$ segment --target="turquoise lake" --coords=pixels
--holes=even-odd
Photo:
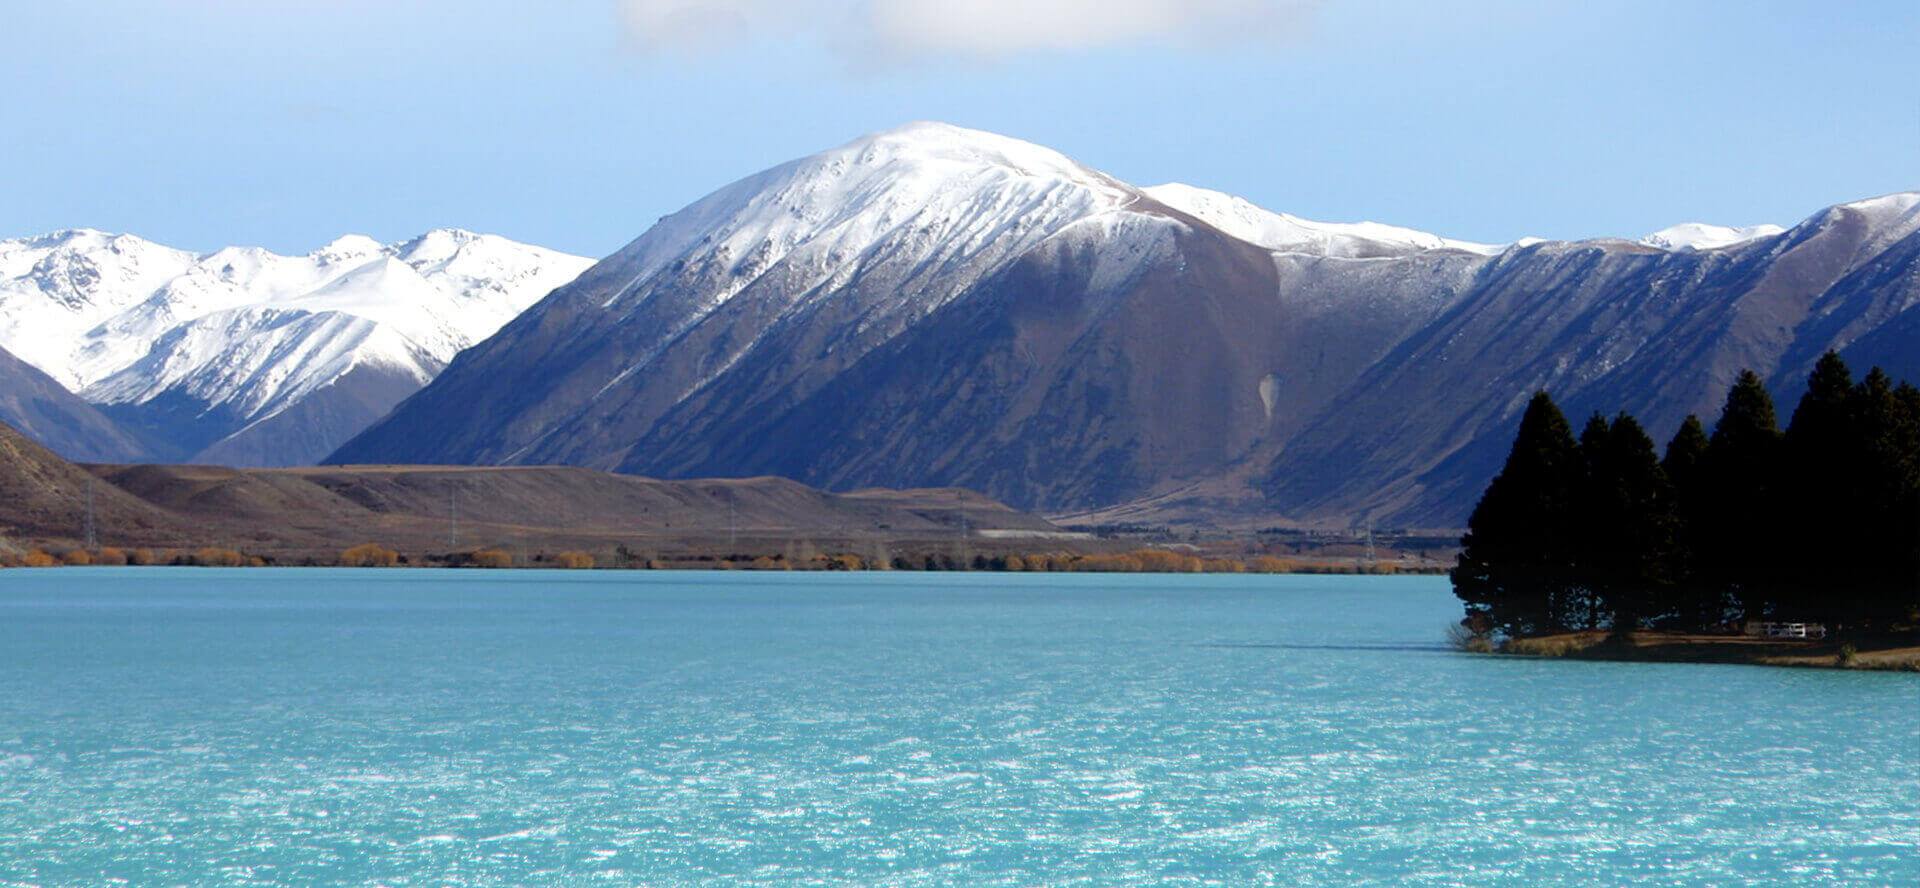
[[[1458,608],[1442,578],[68,569],[0,572],[0,885],[1191,884],[1920,885],[1920,676],[1763,668],[1529,661],[1454,654],[1441,641]]]

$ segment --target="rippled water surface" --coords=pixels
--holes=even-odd
[[[1438,644],[1456,608],[1443,579],[1406,578],[352,572],[72,569],[0,572],[0,884],[744,884],[1920,884],[1920,676],[1735,667],[1530,662],[1450,654]]]

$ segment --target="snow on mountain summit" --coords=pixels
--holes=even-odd
[[[358,234],[348,234],[340,237],[309,254],[309,257],[326,264],[365,258],[380,252],[384,249],[382,244],[370,237]]]
[[[863,137],[735,182],[669,216],[606,261],[627,282],[606,296],[604,306],[641,303],[659,287],[694,275],[708,299],[702,311],[713,310],[776,269],[784,287],[805,280],[804,293],[830,293],[857,275],[879,274],[893,282],[894,306],[928,312],[974,281],[1048,240],[1099,218],[1125,213],[1153,224],[1121,226],[1141,237],[1185,222],[1165,212],[1166,207],[1269,249],[1346,257],[1371,257],[1450,248],[1489,256],[1500,248],[1375,223],[1325,224],[1260,209],[1238,198],[1178,184],[1141,190],[1049,148],[1008,137],[938,122],[918,122]]]
[[[1346,223],[1319,222],[1267,210],[1236,196],[1178,183],[1143,188],[1147,195],[1170,207],[1190,215],[1230,235],[1278,252],[1306,253],[1343,258],[1374,258],[1430,250],[1457,250],[1489,256],[1500,251],[1502,247],[1446,238],[1430,233],[1372,222]]]
[[[608,305],[643,291],[648,280],[671,263],[693,257],[737,283],[717,290],[715,302],[722,302],[776,264],[825,280],[890,247],[896,250],[928,250],[949,261],[983,265],[1024,251],[1065,225],[1091,215],[1123,208],[1137,197],[1132,189],[1055,151],[1002,136],[944,124],[922,122],[870,135],[826,151],[787,163],[722,188],[660,222],[609,260],[631,271],[631,283],[610,298]]]
[[[1703,223],[1682,223],[1650,234],[1640,239],[1640,243],[1669,251],[1686,250],[1715,250],[1782,233],[1786,230],[1779,225],[1765,224],[1741,227],[1720,226]]]

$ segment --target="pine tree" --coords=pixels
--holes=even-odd
[[[1864,552],[1862,569],[1848,571],[1851,581],[1837,586],[1843,598],[1830,604],[1830,610],[1851,624],[1890,624],[1903,621],[1915,597],[1911,564],[1914,560],[1916,492],[1920,487],[1920,428],[1910,410],[1910,397],[1897,390],[1888,376],[1876,366],[1855,388],[1851,397],[1852,439],[1856,447],[1851,507],[1859,532],[1851,544]]]
[[[1696,480],[1705,462],[1709,441],[1704,425],[1697,415],[1689,414],[1669,442],[1661,466],[1667,473],[1671,482],[1679,489]]]
[[[1575,554],[1573,584],[1564,607],[1563,623],[1586,629],[1598,628],[1607,612],[1603,597],[1611,558],[1610,519],[1604,503],[1610,496],[1607,460],[1610,446],[1608,421],[1596,411],[1584,425],[1578,441],[1580,468],[1572,508]]]
[[[1604,615],[1616,632],[1630,632],[1646,622],[1668,617],[1674,606],[1671,596],[1673,552],[1678,521],[1671,488],[1650,437],[1633,417],[1621,412],[1609,425],[1603,421],[1591,423],[1581,442],[1588,472],[1587,496],[1580,505],[1586,516],[1587,535],[1583,541],[1582,581],[1592,594],[1595,609]]]
[[[1836,352],[1828,351],[1816,364],[1783,438],[1786,469],[1778,478],[1782,530],[1789,543],[1784,549],[1782,606],[1789,615],[1807,618],[1836,612],[1837,599],[1856,599],[1861,578],[1851,572],[1837,576],[1831,561],[1834,554],[1851,548],[1852,522],[1838,519],[1855,511],[1853,500],[1861,494],[1863,467],[1856,393],[1850,371]]]
[[[1457,564],[1450,575],[1457,595],[1466,603],[1469,621],[1484,629],[1496,629],[1516,636],[1563,630],[1561,611],[1571,589],[1575,538],[1571,509],[1580,472],[1579,455],[1564,415],[1545,392],[1536,393],[1527,407],[1507,461],[1473,511]]]
[[[1748,619],[1760,617],[1776,606],[1777,566],[1772,560],[1778,551],[1778,509],[1775,499],[1780,471],[1781,440],[1772,400],[1759,377],[1750,370],[1742,372],[1729,392],[1725,406],[1710,438],[1704,474],[1707,502],[1701,545],[1706,578],[1731,593]]]
[[[1840,356],[1830,353],[1817,363],[1787,431],[1778,430],[1772,400],[1757,374],[1742,372],[1711,435],[1690,415],[1657,460],[1653,443],[1633,417],[1621,412],[1610,422],[1595,414],[1576,443],[1559,408],[1542,392],[1530,402],[1506,464],[1474,511],[1453,578],[1456,592],[1467,604],[1469,625],[1524,636],[1608,623],[1622,633],[1644,625],[1690,629],[1716,627],[1735,606],[1750,619],[1776,615],[1825,622],[1842,631],[1883,630],[1920,623],[1920,388],[1896,383],[1877,367],[1856,385]]]
[[[1661,466],[1672,488],[1676,521],[1672,558],[1674,609],[1674,627],[1686,631],[1695,631],[1717,625],[1724,620],[1728,602],[1720,589],[1703,575],[1701,538],[1709,497],[1705,484],[1705,471],[1709,441],[1703,424],[1697,416],[1689,414],[1668,444]]]
[[[1903,382],[1895,391],[1895,399],[1898,405],[1896,446],[1905,456],[1904,465],[1895,482],[1900,491],[1896,502],[1889,573],[1893,578],[1878,609],[1881,616],[1892,622],[1913,626],[1920,625],[1920,388]]]

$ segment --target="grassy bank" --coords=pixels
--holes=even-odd
[[[1484,651],[1506,655],[1612,661],[1684,663],[1708,663],[1920,672],[1920,640],[1912,636],[1819,641],[1797,641],[1726,635],[1691,634],[1643,631],[1620,637],[1603,630],[1508,639],[1497,646],[1481,645]]]

